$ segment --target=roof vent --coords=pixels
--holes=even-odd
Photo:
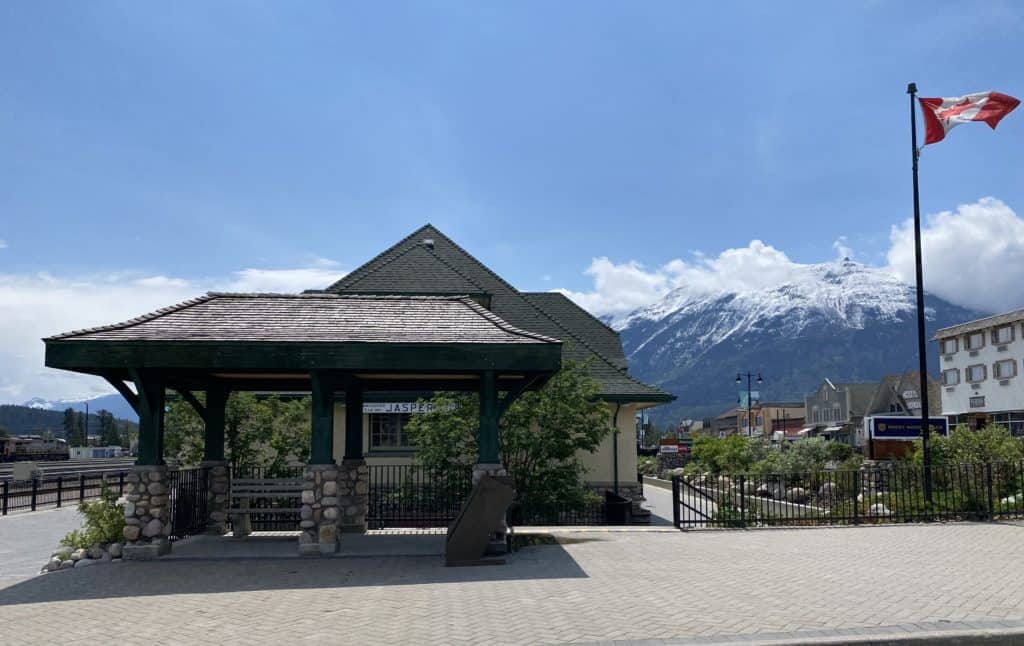
[[[429,250],[434,251],[434,240],[431,238],[427,238],[423,240],[421,244]]]

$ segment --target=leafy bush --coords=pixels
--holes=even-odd
[[[83,528],[79,530],[74,530],[61,539],[61,544],[73,548],[87,548],[97,543],[103,544],[119,542],[123,540],[123,530],[125,523],[124,506],[117,503],[117,494],[104,483],[101,488],[100,498],[95,501],[82,501],[78,508],[84,519]]]
[[[657,477],[658,473],[658,462],[656,457],[650,456],[638,456],[637,461],[637,467],[640,474],[650,477]]]
[[[765,457],[767,450],[759,440],[746,438],[739,435],[733,435],[723,438],[703,436],[695,438],[692,450],[692,457],[695,471],[701,472],[722,473],[741,473],[749,471],[752,465]]]
[[[979,430],[971,430],[963,424],[952,429],[948,437],[937,435],[932,437],[930,448],[932,465],[939,466],[996,462],[1012,462],[1024,459],[1024,445],[1021,440],[1012,436],[1006,427],[999,425],[991,425]],[[912,460],[915,465],[923,464],[923,453],[920,440],[916,440]]]

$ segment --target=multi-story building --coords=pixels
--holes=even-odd
[[[836,383],[826,378],[816,390],[805,397],[805,411],[807,428],[799,432],[806,435],[816,435],[853,444],[871,402],[878,390],[879,383]]]
[[[782,431],[788,428],[794,429],[794,434],[802,428],[805,415],[804,402],[763,402],[755,401],[749,411],[743,407],[737,410],[738,431],[742,434],[754,436],[763,436],[772,437],[775,431]]]
[[[942,386],[942,413],[948,417],[951,425],[964,424],[976,429],[992,422],[1006,426],[1016,435],[1024,435],[1024,380],[1018,378],[1024,353],[1024,308],[1009,312],[937,330],[933,340],[939,341],[939,362]]]

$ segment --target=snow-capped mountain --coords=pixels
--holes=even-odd
[[[664,419],[711,416],[735,405],[738,395],[736,372],[760,372],[765,380],[760,389],[763,400],[800,400],[825,377],[840,381],[875,381],[887,374],[917,368],[914,289],[882,270],[847,260],[837,262],[794,266],[777,285],[759,289],[715,290],[698,285],[680,287],[655,303],[613,320],[611,325],[619,330],[632,373],[677,395],[679,399],[655,415]],[[928,332],[984,315],[926,294],[926,316]],[[937,354],[929,357],[931,372],[937,373]]]
[[[84,412],[87,403],[90,413],[94,413],[102,409],[111,412],[116,418],[137,421],[137,414],[120,394],[109,394],[86,399],[64,400],[47,400],[35,397],[23,403],[23,406],[40,410],[48,410],[63,411],[69,407],[76,411]]]

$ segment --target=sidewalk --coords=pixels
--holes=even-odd
[[[985,636],[993,643],[1024,643],[1024,527],[1012,524],[954,524],[755,531],[573,531],[552,529],[560,544],[530,546],[510,556],[506,566],[445,568],[434,547],[408,556],[347,556],[327,558],[188,558],[189,543],[176,544],[177,557],[155,562],[131,562],[51,573],[0,590],[0,624],[6,628],[4,644],[68,643],[222,644],[333,643],[387,644],[742,643],[883,643],[914,638],[969,644]]]

